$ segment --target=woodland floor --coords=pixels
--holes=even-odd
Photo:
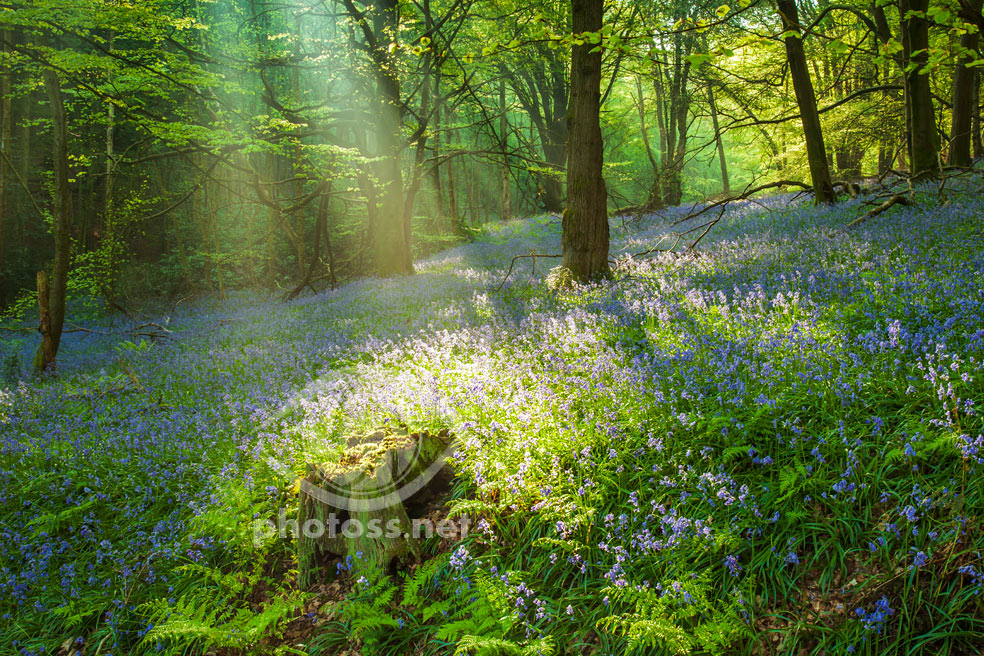
[[[288,303],[252,293],[186,302],[151,319],[169,331],[164,339],[140,339],[132,331],[147,320],[111,317],[79,304],[68,309],[74,323],[93,331],[66,334],[55,379],[40,381],[24,374],[37,339],[28,333],[6,335],[0,349],[7,382],[0,399],[0,654],[256,653],[560,653],[977,653],[984,648],[984,563],[981,399],[984,394],[984,196],[975,182],[941,202],[928,187],[912,207],[896,207],[850,231],[843,228],[866,210],[863,197],[823,209],[787,195],[733,205],[693,255],[627,256],[671,243],[684,207],[634,219],[612,219],[614,280],[582,289],[553,291],[543,282],[555,260],[520,260],[501,286],[514,254],[559,252],[559,220],[553,216],[489,225],[476,240],[423,261],[411,279],[364,280]],[[307,462],[336,458],[345,434],[389,423],[453,432],[458,441],[450,506],[433,512],[468,513],[475,527],[461,542],[434,539],[423,563],[407,563],[402,576],[390,576],[343,560],[322,586],[298,591],[290,540],[253,540],[254,520],[296,512],[295,482]]]

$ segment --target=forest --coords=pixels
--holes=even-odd
[[[976,473],[984,459],[984,184],[982,0],[734,0],[729,4],[651,0],[0,0],[0,655],[255,654],[483,656],[705,654],[978,654],[984,652],[984,479]]]

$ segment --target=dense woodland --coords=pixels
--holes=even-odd
[[[4,5],[0,122],[0,303],[20,309],[33,304],[37,272],[49,268],[53,322],[60,326],[64,297],[100,297],[117,308],[148,297],[171,297],[248,287],[275,288],[289,297],[361,276],[412,273],[413,261],[491,220],[577,208],[581,187],[572,195],[567,176],[603,156],[604,189],[591,182],[590,203],[603,211],[648,210],[716,197],[778,181],[806,182],[821,203],[835,200],[835,184],[898,169],[919,177],[940,175],[942,165],[967,166],[981,153],[979,39],[981,8],[975,0],[849,4],[743,1],[735,6],[629,2],[517,3],[470,0],[272,3],[238,0],[170,2],[40,1]],[[597,120],[579,109],[600,101],[600,135],[585,141],[570,128]],[[601,67],[590,73],[571,58],[572,48]],[[604,247],[592,272],[608,258]]]
[[[964,655],[984,651],[984,327],[981,0],[734,0],[734,5],[631,0],[0,0],[0,656],[143,654],[369,656]],[[397,530],[381,537],[364,529],[394,520]],[[451,528],[423,535],[400,530],[419,524]]]

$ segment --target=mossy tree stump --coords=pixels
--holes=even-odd
[[[446,456],[451,440],[448,431],[411,433],[405,430],[379,429],[369,434],[349,438],[347,450],[337,463],[309,464],[299,492],[298,551],[299,586],[306,588],[318,578],[319,564],[332,557],[359,556],[361,567],[379,565],[385,568],[395,559],[403,560],[420,555],[420,540],[414,534],[412,520],[419,515],[417,509],[422,499],[433,496],[435,485],[447,484]]]

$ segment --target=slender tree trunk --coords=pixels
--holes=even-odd
[[[953,104],[949,150],[947,164],[955,166],[971,166],[973,162],[971,156],[973,116],[978,113],[976,105],[977,69],[967,66],[976,58],[972,55],[965,55],[957,60],[953,89]],[[972,32],[961,36],[960,46],[970,51],[976,51],[979,41],[979,32]],[[981,0],[971,0],[972,8],[978,15],[981,11]]]
[[[319,211],[323,212],[324,217],[323,224],[325,246],[328,259],[329,285],[332,290],[336,289],[337,283],[335,258],[331,238],[331,228],[329,224],[330,195],[326,193],[322,197]]]
[[[836,199],[833,189],[814,89],[802,41],[803,36],[795,0],[776,0],[776,5],[782,21],[783,30],[788,34],[784,40],[788,63],[803,127],[809,165],[816,203],[833,203]]]
[[[39,311],[39,329],[42,340],[35,359],[35,366],[41,371],[55,368],[57,347],[54,337],[50,307],[50,292],[48,279],[46,271],[42,270],[37,273],[36,285]]]
[[[974,109],[972,116],[972,131],[973,153],[975,159],[984,157],[984,139],[982,139],[982,133],[980,103],[980,91],[981,75],[979,70],[975,70],[975,81],[973,86],[974,94],[972,105]]]
[[[467,164],[463,162],[462,167],[465,180],[465,203],[466,205],[465,214],[467,225],[474,226],[476,222],[473,186],[473,181],[474,175],[470,175]]]
[[[653,180],[645,206],[646,210],[655,210],[663,207],[663,202],[661,190],[660,167],[654,155],[650,142],[646,120],[645,101],[641,76],[636,76],[636,92],[638,96],[638,106],[641,134],[648,160],[653,172]]]
[[[669,98],[661,120],[663,178],[661,182],[664,202],[671,206],[679,205],[682,200],[682,158],[678,158],[680,140],[685,140],[686,122],[683,122],[683,133],[680,132],[681,123],[680,116],[685,100],[687,80],[689,65],[685,73],[683,34],[675,34],[672,74],[666,72],[669,89]],[[663,100],[663,94],[659,93],[659,98]]]
[[[439,104],[435,108],[434,119],[435,135],[432,148],[432,156],[436,161],[430,170],[435,198],[435,209],[436,213],[435,222],[439,229],[443,231],[445,210],[444,198],[442,186],[441,166],[438,162],[440,157],[442,137],[442,121],[443,107]],[[436,102],[440,104],[440,68],[434,74],[434,96]]]
[[[603,172],[603,145],[600,120],[601,51],[586,40],[582,45],[572,46],[571,73],[571,90],[568,108],[568,131],[567,206],[562,217],[562,263],[580,282],[608,274],[609,229],[607,215],[607,195]],[[577,34],[601,31],[604,9],[604,0],[572,0],[573,33]]]
[[[456,192],[454,174],[454,159],[448,161],[446,166],[447,170],[448,208],[448,213],[452,229],[455,230],[458,223],[458,210],[456,200]],[[453,111],[449,108],[446,114],[449,126],[453,125],[456,119]],[[454,144],[453,138],[456,137],[457,131],[453,130],[448,132],[448,145]]]
[[[3,280],[6,260],[6,248],[7,236],[6,225],[8,221],[8,207],[9,201],[8,186],[10,170],[7,159],[11,157],[11,150],[10,145],[12,125],[12,107],[10,70],[0,71],[0,149],[5,154],[0,163],[0,301],[4,300],[5,285]],[[10,38],[10,31],[3,30],[3,52],[5,56],[9,53],[7,43]]]
[[[506,98],[506,84],[504,78],[500,78],[499,87],[499,106],[500,110],[499,125],[499,144],[503,159],[500,176],[500,219],[504,220],[510,218],[512,214],[510,187],[510,176],[507,139],[508,129]]]
[[[72,192],[69,181],[68,139],[67,118],[58,74],[52,70],[45,70],[43,74],[44,85],[52,113],[52,125],[53,193],[54,197],[52,231],[54,242],[54,256],[50,291],[48,290],[46,273],[41,272],[38,277],[39,304],[43,318],[47,307],[48,322],[42,324],[42,344],[35,359],[36,369],[43,370],[54,366],[64,323],[70,252],[70,237],[69,232],[72,214]],[[42,286],[47,293],[47,299],[41,298]]]
[[[877,0],[870,4],[871,15],[876,28],[874,36],[874,43],[876,47],[888,45],[892,37],[891,30],[887,21],[884,9]],[[891,167],[894,153],[893,142],[880,138],[879,142],[878,163],[878,175],[883,174]],[[876,83],[880,78],[886,82],[890,81],[891,61],[885,63],[883,70],[876,67]],[[887,103],[891,97],[891,92],[885,91],[880,95]]]
[[[545,162],[555,173],[541,174],[542,200],[543,209],[548,212],[559,212],[563,210],[564,204],[564,192],[561,178],[566,162],[566,154],[563,136],[556,130],[551,130],[548,134],[548,141],[542,144]]]
[[[105,178],[103,182],[102,215],[103,232],[109,233],[113,232],[112,217],[112,208],[114,188],[115,162],[115,105],[111,102],[107,102],[107,122],[105,136]],[[107,47],[112,52],[114,45],[114,33],[111,32],[108,41]],[[90,230],[83,234],[83,240],[88,240]],[[110,83],[113,78],[110,74]]]
[[[669,174],[663,188],[665,199],[668,205],[679,205],[683,199],[683,171],[685,164],[688,140],[688,123],[691,98],[688,88],[691,65],[689,58],[692,48],[691,38],[679,34],[674,36],[675,42],[674,74],[671,87],[671,106],[668,115],[669,124],[670,146],[669,157],[667,158],[668,166],[664,165],[664,169]]]
[[[923,72],[929,57],[929,24],[927,20],[919,16],[920,11],[924,16],[930,0],[900,0],[900,13],[902,17],[903,53],[906,65],[904,69],[904,82],[909,121],[910,174],[914,181],[934,177],[939,173],[939,148],[929,76]]]
[[[723,192],[725,196],[731,196],[731,191],[727,163],[722,135],[720,130],[718,116],[717,107],[713,87],[713,81],[709,80],[707,88],[709,108],[712,120],[712,127],[714,132],[721,172]]]

